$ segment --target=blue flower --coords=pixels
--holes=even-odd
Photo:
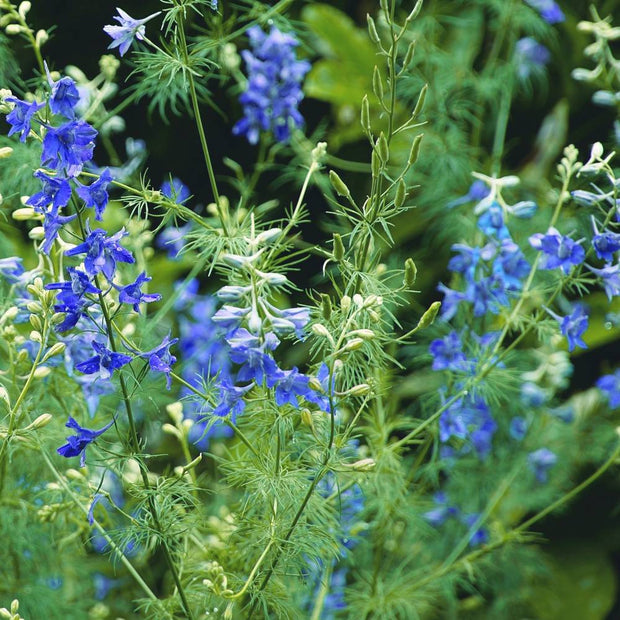
[[[430,344],[429,351],[433,357],[432,369],[437,371],[442,370],[462,371],[467,363],[467,359],[463,351],[463,346],[459,334],[453,330],[448,335],[443,338],[433,340]]]
[[[82,373],[91,375],[95,374],[102,379],[109,379],[114,371],[121,368],[132,360],[131,356],[111,351],[98,342],[94,341],[92,346],[96,353],[96,355],[80,363],[76,364],[76,369]]]
[[[618,295],[620,295],[620,264],[610,265],[612,264],[607,264],[601,270],[587,265],[588,269],[601,279],[606,293],[609,300]]]
[[[48,127],[47,132],[43,140],[41,161],[42,165],[47,165],[55,170],[65,166],[67,176],[74,176],[82,171],[83,164],[91,160],[93,156],[94,142],[98,132],[90,125],[82,120],[68,122],[56,128]]]
[[[51,111],[55,114],[60,114],[70,119],[75,117],[75,108],[79,101],[80,96],[74,80],[69,77],[63,77],[54,83],[48,71],[48,81],[52,89],[51,95],[49,101]]]
[[[526,419],[519,416],[517,416],[512,418],[509,429],[509,435],[517,441],[523,440],[527,433],[528,423]]]
[[[160,12],[152,14],[145,18],[136,20],[130,16],[124,11],[117,7],[118,15],[113,17],[121,26],[111,25],[106,25],[103,29],[113,40],[107,49],[119,48],[119,52],[122,57],[125,54],[133,41],[134,37],[139,40],[144,40],[145,36],[145,23],[157,16]]]
[[[579,241],[574,241],[570,237],[561,235],[557,229],[550,227],[546,234],[538,233],[529,237],[530,246],[544,253],[543,262],[540,268],[548,270],[557,268],[561,268],[564,273],[568,274],[573,266],[581,264],[585,257],[585,252]]]
[[[500,240],[510,238],[510,234],[505,224],[503,211],[500,205],[494,202],[485,211],[479,218],[477,224],[478,228],[486,235]]]
[[[278,142],[285,142],[289,139],[291,126],[301,127],[303,120],[297,108],[303,97],[301,83],[310,66],[309,62],[297,60],[295,50],[299,43],[292,35],[283,33],[273,26],[269,34],[265,34],[257,25],[247,30],[253,52],[246,50],[242,53],[249,76],[247,88],[240,98],[245,116],[232,128],[235,135],[245,135],[250,143],[257,144],[261,131],[272,131]]]
[[[495,259],[493,265],[493,273],[500,278],[505,289],[509,291],[518,291],[522,289],[522,280],[530,273],[530,266],[519,246],[510,239],[506,238],[502,240],[498,255]]]
[[[479,545],[484,544],[489,541],[489,534],[487,528],[477,528],[471,535],[469,539],[469,544],[471,547],[475,547]],[[462,516],[462,523],[471,529],[479,520],[481,515],[479,512]]]
[[[309,386],[309,377],[298,372],[298,368],[294,367],[289,370],[280,370],[275,376],[271,378],[271,386],[268,382],[269,387],[275,386],[275,398],[277,406],[282,406],[288,403],[295,407],[299,407],[298,397],[305,397],[310,393],[310,397],[313,398],[313,391]]]
[[[112,180],[112,176],[107,167],[101,174],[99,178],[89,186],[78,185],[77,190],[78,195],[85,201],[86,207],[95,207],[95,219],[101,221],[103,213],[107,205],[109,198],[107,187]]]
[[[170,339],[170,335],[167,335],[159,345],[150,351],[137,354],[141,357],[148,359],[151,370],[158,372],[162,372],[166,375],[167,381],[167,389],[169,390],[171,386],[171,367],[176,361],[176,357],[170,353],[170,347],[176,344],[180,340],[177,338]]]
[[[548,471],[557,461],[557,455],[547,448],[542,448],[528,454],[528,463],[538,481],[542,483],[546,482],[548,477]]]
[[[525,80],[533,74],[541,73],[551,57],[549,50],[544,46],[531,37],[525,37],[518,40],[515,47],[515,60],[517,64],[517,72],[520,78]]]
[[[560,329],[562,334],[566,337],[568,342],[569,352],[572,352],[576,346],[583,348],[587,348],[587,346],[581,337],[588,327],[588,317],[585,308],[582,304],[576,304],[572,313],[564,317],[559,316],[547,308],[547,312],[560,323]]]
[[[620,234],[605,230],[601,234],[598,230],[594,217],[592,217],[592,223],[595,235],[593,236],[592,245],[598,257],[608,262],[612,262],[614,258],[614,253],[620,250]]]
[[[219,403],[213,411],[213,415],[223,417],[230,415],[233,420],[245,409],[245,402],[242,397],[253,387],[254,383],[241,387],[234,386],[228,378],[224,378],[220,383]]]
[[[8,137],[20,131],[20,141],[25,142],[30,132],[32,119],[36,112],[45,106],[44,102],[40,104],[35,101],[29,103],[10,96],[4,100],[14,103],[15,107],[6,117],[7,122],[12,125],[8,133]]]
[[[422,515],[425,520],[435,527],[441,526],[449,517],[458,517],[459,513],[459,509],[456,506],[449,504],[447,495],[444,491],[439,491],[433,495],[433,500],[437,507],[431,510],[426,512]]]
[[[262,342],[258,337],[253,335],[245,328],[239,328],[226,340],[231,348],[230,359],[234,362],[242,365],[237,376],[238,380],[244,382],[253,380],[260,385],[265,380],[270,384],[270,378],[276,376],[279,370],[274,360],[266,351],[274,351],[280,342],[274,334],[267,334]]]
[[[566,19],[562,11],[558,5],[554,0],[526,0],[527,3],[541,14],[541,17],[551,25],[562,22]]]
[[[65,252],[67,256],[86,254],[84,261],[84,267],[87,274],[92,277],[101,272],[111,282],[114,276],[117,262],[134,263],[135,259],[129,251],[121,246],[119,242],[122,237],[129,234],[122,230],[110,237],[107,237],[106,231],[102,229],[89,230],[87,225],[88,236],[83,243]]]
[[[48,212],[46,212],[43,224],[44,232],[44,240],[41,248],[44,253],[48,255],[56,238],[60,230],[64,225],[77,217],[77,215],[65,216],[60,215],[57,210],[53,209]]]
[[[70,458],[75,456],[80,455],[80,466],[84,468],[86,455],[85,451],[88,445],[94,441],[99,436],[112,426],[114,420],[101,429],[95,431],[84,428],[79,425],[74,418],[70,416],[66,424],[66,427],[74,429],[78,434],[67,437],[67,443],[57,449],[58,453],[66,458]]]
[[[132,304],[135,312],[140,313],[139,303],[149,303],[158,301],[161,299],[161,295],[156,293],[152,294],[144,293],[141,290],[142,285],[152,280],[152,278],[147,276],[145,272],[141,272],[133,283],[125,286],[119,286],[115,285],[119,293],[119,301],[122,303]]]
[[[476,179],[471,185],[468,191],[465,195],[458,198],[448,203],[447,207],[451,208],[470,202],[479,202],[488,196],[490,192],[489,187],[481,180]]]
[[[609,402],[609,406],[613,409],[620,407],[620,369],[617,369],[614,374],[606,375],[598,379],[596,385],[606,396]]]
[[[67,205],[71,197],[71,187],[66,179],[62,177],[51,177],[41,170],[37,170],[33,175],[42,181],[43,185],[42,190],[33,195],[26,201],[26,205],[32,206],[38,213],[45,213],[45,208],[51,204],[53,209],[58,209]]]

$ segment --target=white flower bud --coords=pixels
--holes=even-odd
[[[42,379],[48,376],[51,372],[51,368],[47,366],[41,366],[37,367],[34,373],[34,378],[37,379]]]

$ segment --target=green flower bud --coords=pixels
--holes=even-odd
[[[370,135],[371,132],[370,117],[369,103],[367,95],[364,95],[361,106],[361,113],[360,120],[362,128],[367,135]]]
[[[379,100],[383,102],[384,92],[382,81],[378,67],[375,65],[373,72],[372,84],[373,86],[373,91]]]
[[[367,18],[368,30],[370,39],[374,43],[380,43],[380,38],[377,31],[375,23],[372,17],[368,13],[366,17]]]
[[[333,254],[334,258],[337,262],[341,262],[343,259],[345,254],[345,250],[343,242],[341,236],[337,233],[333,233]]]
[[[419,134],[414,138],[408,159],[408,167],[413,166],[416,162],[418,158],[420,149],[420,145],[422,138],[424,134]]]
[[[374,149],[378,151],[378,154],[384,164],[388,162],[389,158],[389,149],[388,145],[387,140],[383,132],[382,131],[376,144],[376,149]]]
[[[438,313],[441,306],[441,302],[437,301],[432,303],[431,305],[423,315],[420,320],[416,328],[416,329],[423,329],[431,325],[434,321]]]
[[[330,170],[329,175],[329,179],[332,186],[338,195],[350,198],[351,194],[350,190],[341,178],[334,170]]]
[[[407,196],[407,192],[406,185],[405,181],[401,178],[398,183],[397,186],[394,200],[394,204],[397,208],[401,208],[403,205]]]
[[[413,259],[409,258],[405,260],[404,286],[410,289],[414,284],[416,280],[417,276],[417,267]]]

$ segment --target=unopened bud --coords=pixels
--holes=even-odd
[[[23,0],[25,1],[21,2],[18,8],[18,12],[21,18],[25,20],[27,13],[30,11],[31,7],[31,2],[27,0]]]
[[[377,31],[375,23],[372,17],[367,13],[367,20],[369,36],[373,43],[380,43],[380,38]]]
[[[53,418],[51,414],[47,413],[38,416],[31,424],[27,426],[24,430],[34,430],[42,428],[47,425],[51,422]]]
[[[379,101],[383,101],[384,93],[383,85],[380,73],[378,67],[375,65],[373,72],[373,76],[372,81],[373,91],[379,100]]]
[[[32,313],[29,317],[29,321],[33,328],[34,328],[40,332],[44,331],[43,330],[43,324],[41,318],[37,315]]]
[[[438,313],[441,306],[441,302],[437,301],[438,302],[433,302],[426,312],[422,316],[416,328],[417,329],[423,329],[431,325],[434,321]]]
[[[66,348],[65,343],[61,342],[57,342],[49,349],[41,361],[44,362],[56,355],[63,354]]]
[[[417,267],[414,261],[410,258],[405,260],[404,279],[404,284],[407,288],[411,288],[414,284],[416,280],[417,276]]]
[[[327,151],[327,142],[318,142],[315,148],[311,152],[311,154],[313,161],[318,162],[322,161],[326,155]]]
[[[317,323],[313,325],[311,329],[314,334],[318,336],[330,338],[330,334],[326,327],[321,324]]]
[[[408,159],[408,167],[413,166],[416,162],[418,158],[419,154],[421,141],[424,134],[419,134],[414,138]]]
[[[24,30],[24,29],[21,25],[17,24],[8,24],[10,25],[6,26],[5,31],[7,35],[17,35],[25,31]]]
[[[30,340],[39,343],[43,342],[42,341],[42,337],[40,332],[35,330],[34,330],[30,332],[29,338]]]
[[[48,376],[51,372],[51,368],[47,366],[40,366],[35,369],[33,377],[34,376],[35,379],[42,379]]]
[[[376,143],[376,149],[381,160],[384,164],[388,162],[389,158],[389,149],[387,140],[384,133],[382,131]]]
[[[178,401],[177,402],[171,403],[166,406],[166,410],[171,419],[177,424],[181,423],[183,419],[183,406],[182,402]]]
[[[353,463],[345,465],[347,467],[355,471],[371,471],[376,465],[376,461],[372,458],[366,458],[357,461]]]
[[[10,402],[10,398],[7,389],[3,386],[0,385],[0,400],[4,402],[9,410],[11,406]]]
[[[370,392],[370,385],[363,383],[365,384],[359,384],[347,390],[346,394],[350,396],[364,396]]]
[[[348,352],[360,349],[363,345],[364,341],[362,338],[353,338],[346,343],[342,350]]]
[[[33,240],[43,240],[45,237],[45,232],[43,227],[42,226],[38,226],[31,229],[28,234],[29,238]]]
[[[314,424],[311,412],[306,408],[301,409],[301,421],[303,425],[313,429],[314,425]]]
[[[343,259],[345,254],[345,250],[343,242],[341,236],[337,233],[333,233],[333,254],[334,258],[337,262],[341,262]]]
[[[352,334],[365,340],[372,340],[376,335],[374,331],[370,329],[362,328],[363,329],[358,329],[353,332]]]
[[[321,294],[321,307],[322,315],[325,320],[329,320],[331,318],[333,307],[332,309],[332,304],[329,295],[325,294]]]
[[[4,159],[10,157],[13,152],[13,148],[8,146],[6,147],[1,147],[0,150],[0,159]]]
[[[370,135],[371,130],[370,121],[370,116],[369,103],[367,95],[364,95],[361,105],[361,113],[360,120],[362,128],[367,135]]]
[[[32,207],[23,207],[15,210],[12,214],[12,218],[18,221],[26,221],[34,219],[42,219],[41,215],[36,213]]]
[[[49,39],[49,36],[46,30],[42,29],[38,30],[36,34],[35,39],[36,44],[40,47],[44,45]]]
[[[183,438],[181,433],[176,427],[171,424],[167,423],[164,423],[161,428],[164,433],[174,436],[179,439]]]
[[[338,195],[350,198],[351,194],[350,190],[341,178],[334,170],[330,170],[329,174],[329,178],[332,186]]]
[[[341,298],[340,305],[343,312],[347,312],[351,306],[352,301],[350,297],[347,295],[345,295]]]
[[[397,186],[394,200],[394,204],[397,208],[401,208],[405,201],[407,194],[406,185],[403,179],[401,178],[398,183]]]

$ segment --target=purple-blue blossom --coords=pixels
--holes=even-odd
[[[233,420],[245,409],[245,402],[242,397],[255,385],[253,383],[241,387],[233,385],[229,378],[223,378],[220,383],[220,388],[218,400],[218,404],[213,411],[213,415],[223,417],[230,415]]]
[[[550,227],[546,234],[537,233],[529,237],[530,245],[537,250],[543,252],[543,260],[540,268],[548,270],[559,268],[567,275],[573,266],[581,264],[585,258],[585,249],[580,245],[580,241],[575,241],[567,236],[561,235],[557,229]]]
[[[98,133],[92,126],[82,120],[74,120],[57,127],[47,126],[47,131],[43,140],[41,161],[42,165],[58,170],[64,168],[67,175],[72,177],[80,173],[84,164],[93,158],[94,141]]]
[[[134,282],[125,286],[114,285],[119,292],[119,300],[121,303],[132,304],[135,312],[140,313],[140,303],[150,303],[158,301],[161,299],[161,294],[155,293],[150,294],[142,292],[141,288],[143,285],[152,280],[152,278],[147,276],[145,272],[139,274]]]
[[[117,262],[134,263],[135,260],[130,251],[122,247],[119,242],[122,237],[127,235],[124,229],[109,237],[104,229],[89,230],[87,222],[87,236],[84,242],[66,251],[64,255],[71,256],[85,254],[84,267],[87,274],[92,277],[101,272],[111,282],[115,273]]]
[[[79,101],[80,96],[74,80],[69,77],[63,77],[54,83],[48,71],[48,81],[52,89],[49,103],[52,113],[61,115],[72,120],[75,116],[75,108]]]
[[[614,255],[620,248],[620,234],[605,229],[600,233],[595,220],[592,216],[592,222],[594,233],[595,233],[592,239],[592,245],[598,257],[607,262],[612,262],[614,259]]]
[[[620,407],[620,369],[617,369],[613,374],[605,375],[599,378],[595,385],[605,394],[610,406],[613,409]]]
[[[101,221],[105,209],[109,199],[107,188],[109,184],[113,179],[109,169],[106,168],[101,174],[98,179],[88,186],[78,185],[76,191],[85,203],[86,207],[95,208],[95,219]]]
[[[26,201],[26,205],[31,206],[39,213],[45,213],[46,208],[50,205],[56,210],[67,205],[71,197],[71,187],[67,179],[59,176],[53,177],[48,175],[40,169],[34,172],[34,177],[42,181],[42,190],[34,194]]]
[[[96,374],[100,378],[105,380],[110,378],[114,371],[121,368],[132,360],[131,356],[111,351],[101,343],[93,341],[92,346],[96,353],[96,355],[80,363],[76,364],[76,369],[82,373],[92,375]]]
[[[176,357],[170,352],[170,348],[178,342],[178,338],[170,339],[170,335],[167,335],[160,344],[150,351],[139,353],[138,356],[148,359],[151,370],[164,373],[167,379],[167,389],[171,388],[171,367],[176,361]]]
[[[245,50],[241,53],[245,61],[248,74],[247,88],[240,98],[245,116],[233,127],[233,134],[245,135],[250,143],[254,144],[258,142],[261,131],[271,131],[278,142],[285,142],[289,140],[291,127],[302,127],[303,119],[297,108],[303,97],[301,82],[310,68],[310,62],[297,60],[295,49],[299,44],[293,35],[284,33],[272,26],[270,33],[266,34],[257,26],[251,26],[247,32],[253,52]]]
[[[134,19],[123,10],[117,7],[118,14],[112,18],[121,25],[106,25],[103,29],[113,40],[108,47],[108,49],[113,49],[118,47],[120,55],[123,56],[127,51],[135,38],[142,41],[145,37],[145,24],[156,16],[161,12],[157,12],[142,19]]]
[[[478,219],[477,224],[478,227],[486,236],[501,240],[510,238],[510,234],[508,229],[505,224],[504,212],[501,206],[494,201],[482,214]]]
[[[581,336],[588,329],[588,315],[585,308],[582,304],[576,304],[573,310],[569,315],[562,317],[547,308],[547,312],[560,323],[560,330],[563,336],[567,337],[569,352],[571,352],[578,346],[582,348],[588,348]]]
[[[620,295],[620,263],[614,264],[616,265],[607,264],[601,269],[596,268],[586,265],[590,271],[592,271],[601,281],[604,287],[607,296],[610,302],[614,296]]]
[[[81,427],[74,418],[70,416],[65,426],[75,430],[77,434],[67,437],[67,443],[57,449],[58,453],[66,458],[69,458],[80,455],[80,466],[85,467],[86,448],[103,433],[112,426],[114,420],[99,430],[94,431]]]
[[[459,334],[453,330],[443,338],[433,340],[430,344],[429,351],[433,358],[432,370],[445,370],[461,371],[466,367],[467,359],[463,350],[463,345]]]
[[[75,214],[70,216],[63,216],[59,214],[57,210],[53,209],[45,213],[45,217],[43,222],[44,238],[41,248],[45,254],[49,255],[53,244],[60,230],[64,225],[77,217]]]
[[[10,136],[16,133],[20,133],[20,141],[25,142],[30,132],[32,120],[37,111],[45,107],[45,104],[34,101],[30,103],[23,101],[9,95],[4,100],[15,104],[14,108],[6,117],[7,122],[12,126],[7,135]]]
[[[438,491],[433,496],[433,500],[437,507],[431,510],[426,512],[422,515],[426,521],[435,527],[441,526],[449,518],[459,516],[460,512],[456,506],[449,503],[447,494],[443,491]]]
[[[565,20],[564,14],[558,4],[553,0],[525,0],[529,5],[540,13],[541,17],[551,25],[562,22]]]
[[[543,45],[531,37],[525,37],[518,40],[515,46],[515,59],[517,66],[517,72],[520,78],[525,80],[533,74],[540,73],[548,63],[551,57],[549,50]]]

